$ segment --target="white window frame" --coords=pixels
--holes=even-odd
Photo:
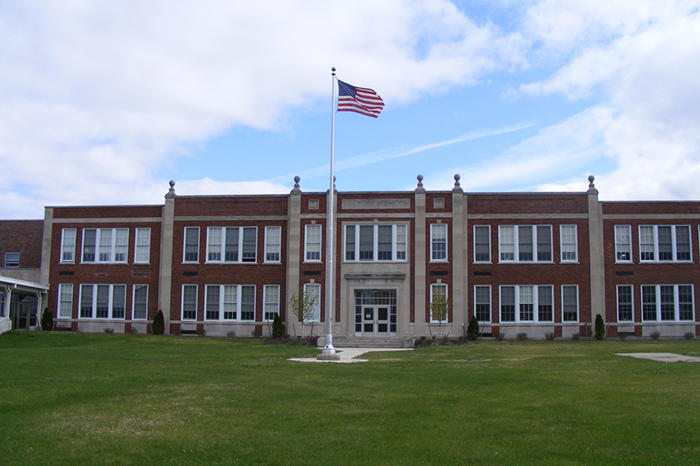
[[[491,229],[490,225],[474,225],[473,230],[473,242],[474,246],[473,255],[473,259],[475,263],[491,263]],[[480,245],[477,241],[477,229],[485,229],[487,241],[486,245],[487,249],[487,259],[479,259],[477,250],[479,245]]]
[[[81,263],[119,263],[124,264],[128,263],[128,244],[129,228],[87,228],[82,230],[82,240]],[[94,260],[89,260],[86,256],[86,244],[85,242],[86,234],[91,231],[95,231]],[[125,243],[119,243],[120,235]],[[106,245],[104,239],[108,239]],[[123,256],[123,261],[119,258]]]
[[[198,307],[198,285],[194,284],[183,284],[181,294],[181,321],[186,321],[190,322],[197,321]],[[194,290],[194,302],[186,301],[186,289]],[[194,318],[190,317],[185,317],[185,312],[191,312],[194,311]],[[193,304],[193,309],[186,309],[186,306],[192,306]]]
[[[430,304],[432,305],[435,293],[437,289],[442,289],[446,299],[449,299],[448,288],[447,284],[443,283],[434,283],[430,285]],[[430,323],[440,323],[440,321],[434,319],[432,314],[432,310],[429,305],[430,317]],[[450,313],[448,312],[444,321],[441,322],[445,323],[450,323]]]
[[[280,315],[280,285],[263,285],[263,321],[268,322],[273,321],[276,315]]]
[[[430,224],[430,262],[448,262],[448,225],[441,223]]]
[[[256,226],[226,226],[224,227],[208,227],[207,232],[206,263],[249,264],[257,264],[257,238],[258,232]],[[227,260],[226,255],[227,237],[235,228],[238,236],[235,246],[236,260]],[[245,242],[246,232],[254,231],[254,237],[255,241],[253,247],[254,257],[243,257],[246,253],[246,247],[250,248],[250,244]],[[218,241],[216,240],[217,236],[214,232],[218,230]],[[212,258],[214,254],[218,254],[218,260],[216,257]],[[219,252],[216,252],[217,248]]]
[[[322,224],[305,224],[304,249],[304,262],[321,262],[323,257],[322,252]],[[313,232],[312,230],[317,230],[317,232]]]
[[[355,224],[344,224],[343,258],[345,262],[406,262],[408,259],[408,225],[404,223],[390,224],[385,223],[381,224],[361,224],[363,223]],[[391,226],[392,230],[392,244],[391,242],[392,255],[392,259],[379,259],[379,226],[384,227]],[[372,259],[360,259],[360,235],[361,227],[372,227]],[[354,251],[352,259],[348,259],[348,230],[354,229]]]
[[[200,239],[200,227],[188,226],[184,227],[183,242],[183,263],[199,263]],[[189,246],[196,247],[195,251],[188,251],[188,239],[196,239],[196,246],[194,243]],[[196,238],[191,238],[191,235],[196,235]],[[193,257],[188,258],[188,254]]]
[[[126,284],[101,284],[80,284],[79,310],[78,317],[81,320],[99,319],[102,320],[125,320],[126,314]],[[98,308],[98,289],[108,287],[107,306],[107,317],[97,317]],[[87,287],[92,287],[90,316],[83,316],[83,297]],[[115,299],[115,293],[118,287],[123,290],[123,299],[122,316],[115,316],[115,311],[118,304]]]
[[[579,289],[578,285],[561,285],[561,319],[562,323],[578,323],[580,320],[580,304]],[[576,299],[576,319],[574,320],[568,319],[564,319],[567,312],[567,306],[570,306],[571,304],[565,302],[565,289],[575,289]]]
[[[578,248],[577,225],[573,224],[574,225],[560,225],[560,259],[562,263],[578,263]],[[573,240],[569,237],[572,233],[565,233],[565,231],[570,229],[573,229]],[[572,254],[572,257],[565,257],[565,253]]]
[[[61,255],[58,263],[75,263],[75,253],[77,234],[77,230],[74,228],[62,228],[61,245]]]
[[[68,319],[72,318],[73,302],[73,295],[74,285],[71,283],[63,283],[59,284],[58,291],[58,301],[57,314],[56,312],[57,319]]]
[[[150,263],[151,230],[151,228],[135,228],[134,251],[134,263],[146,264]]]
[[[19,268],[20,262],[20,252],[6,252],[4,258],[4,268]]]
[[[627,322],[634,322],[634,289],[633,285],[616,285],[616,299],[617,321],[618,323]],[[621,305],[630,305],[630,319],[625,319],[621,318]],[[629,303],[625,302],[621,302],[620,297],[620,293],[621,289],[629,289],[629,293],[630,299]]]
[[[695,311],[694,288],[693,284],[677,284],[675,285],[666,284],[662,285],[641,285],[642,313],[642,322],[657,322],[661,323],[668,322],[695,322]],[[690,319],[680,319],[680,287],[686,287],[690,288],[690,292],[692,315]],[[661,287],[672,287],[673,297],[673,307],[674,319],[663,319],[663,307]],[[646,317],[645,306],[650,303],[645,300],[645,288],[653,288],[655,293],[655,300],[653,304],[655,309],[655,319],[650,319]]]
[[[281,263],[281,254],[282,232],[281,226],[265,226],[265,233],[264,260],[265,263]]]
[[[255,322],[256,308],[256,285],[238,285],[228,284],[224,285],[208,284],[205,287],[205,305],[204,320],[208,322]],[[209,292],[210,289],[218,289],[217,301],[213,303],[210,301]],[[211,306],[216,306],[217,317],[213,318],[209,316]],[[252,302],[242,299],[247,295],[252,297]],[[252,318],[243,318],[244,314],[249,315],[252,311]],[[225,316],[231,312],[235,313],[232,318]]]
[[[552,225],[533,224],[535,225],[499,225],[499,262],[504,263],[553,263]],[[546,251],[539,251],[538,232],[539,228],[549,228],[549,239],[548,243],[549,247],[549,259],[544,260],[540,260],[538,256]],[[521,250],[521,245],[520,238],[524,230],[530,228],[532,239],[529,245],[532,249],[532,260],[521,259],[520,255],[526,253]],[[512,255],[512,259],[505,255],[507,254]]]
[[[492,291],[490,285],[475,285],[473,289],[474,289],[474,315],[479,323],[490,323],[492,319]],[[488,305],[488,320],[480,320],[478,308],[481,305]],[[487,293],[488,299],[488,303],[479,302],[478,297],[478,289],[485,289]]]
[[[318,283],[305,283],[303,286],[303,290],[304,296],[307,296],[307,293],[316,297],[313,308],[313,312],[311,318],[307,319],[306,322],[321,322],[321,302],[322,294],[321,285]]]
[[[504,323],[515,323],[550,324],[554,323],[554,289],[553,285],[543,284],[538,285],[503,285],[499,286],[499,322]],[[514,288],[514,320],[504,320],[502,307],[503,299],[503,290],[507,288]],[[540,303],[541,294],[539,288],[549,288],[550,292],[550,299],[549,303]],[[549,319],[541,319],[540,312],[540,306],[549,305],[551,318]],[[532,306],[532,319],[522,319],[524,306],[528,304]],[[525,301],[524,297],[530,297],[529,302]]]
[[[147,284],[134,284],[132,291],[132,320],[148,320],[148,308],[149,288]],[[141,311],[137,307],[143,303],[137,300],[137,290],[141,290],[145,288],[145,302],[143,302],[144,307],[143,312],[143,317],[137,317],[136,313]]]
[[[688,225],[667,225],[639,225],[639,256],[640,262],[650,263],[657,262],[669,263],[674,262],[678,262],[689,263],[693,261],[692,254],[692,228]],[[659,227],[669,227],[671,232],[671,251],[672,259],[660,260]],[[678,228],[688,229],[688,259],[678,259],[678,255],[680,254],[678,240]],[[648,258],[648,254],[654,255],[651,259]],[[652,234],[649,235],[648,231]]]
[[[615,262],[622,263],[631,263],[633,255],[632,244],[631,225],[614,225],[615,245]]]

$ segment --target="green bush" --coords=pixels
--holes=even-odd
[[[48,308],[45,308],[41,318],[41,327],[43,331],[49,331],[53,330],[54,321],[52,313]]]
[[[272,337],[276,339],[280,339],[284,338],[285,334],[285,326],[281,317],[278,313],[274,318],[272,326]]]
[[[479,336],[479,325],[477,320],[475,316],[472,316],[469,321],[467,331],[467,338],[472,341],[477,340]]]
[[[158,310],[158,311],[153,321],[152,327],[152,331],[154,335],[162,335],[165,329],[164,316],[162,310]]]
[[[602,316],[599,314],[596,315],[595,324],[595,339],[598,340],[604,340],[605,338],[605,325]]]

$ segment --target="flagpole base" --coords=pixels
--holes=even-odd
[[[332,334],[326,334],[326,344],[323,349],[321,354],[317,356],[317,360],[340,360],[340,356],[336,352],[334,347],[332,343]]]

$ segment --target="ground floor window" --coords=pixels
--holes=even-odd
[[[182,290],[182,313],[181,320],[197,320],[197,307],[198,285],[183,285]]]
[[[274,320],[275,316],[279,315],[280,301],[280,285],[265,285],[264,288],[264,295],[263,293],[264,301],[263,305],[264,309],[264,321],[270,321]]]
[[[491,286],[474,286],[474,313],[478,322],[483,323],[487,323],[491,321]]]
[[[59,284],[59,292],[58,290],[59,299],[57,315],[58,318],[72,318],[73,296],[73,284]]]
[[[633,287],[630,285],[617,285],[617,304],[618,322],[633,322]]]
[[[126,295],[126,285],[98,284],[81,284],[80,297],[80,310],[79,317],[82,319],[125,319]]]
[[[693,289],[692,285],[645,285],[641,287],[642,301],[642,317],[643,321],[694,321],[694,306]]]
[[[500,286],[500,309],[501,313],[500,322],[553,322],[553,287],[550,285],[518,285],[514,286]]]
[[[134,285],[133,290],[132,318],[138,320],[143,320],[147,319],[148,297],[148,285]]]
[[[255,285],[206,285],[205,308],[205,320],[234,321],[255,321]]]
[[[562,285],[562,322],[578,322],[578,285]]]

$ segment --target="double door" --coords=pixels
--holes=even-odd
[[[396,299],[396,290],[355,290],[355,335],[368,337],[377,336],[396,336],[397,324]]]

